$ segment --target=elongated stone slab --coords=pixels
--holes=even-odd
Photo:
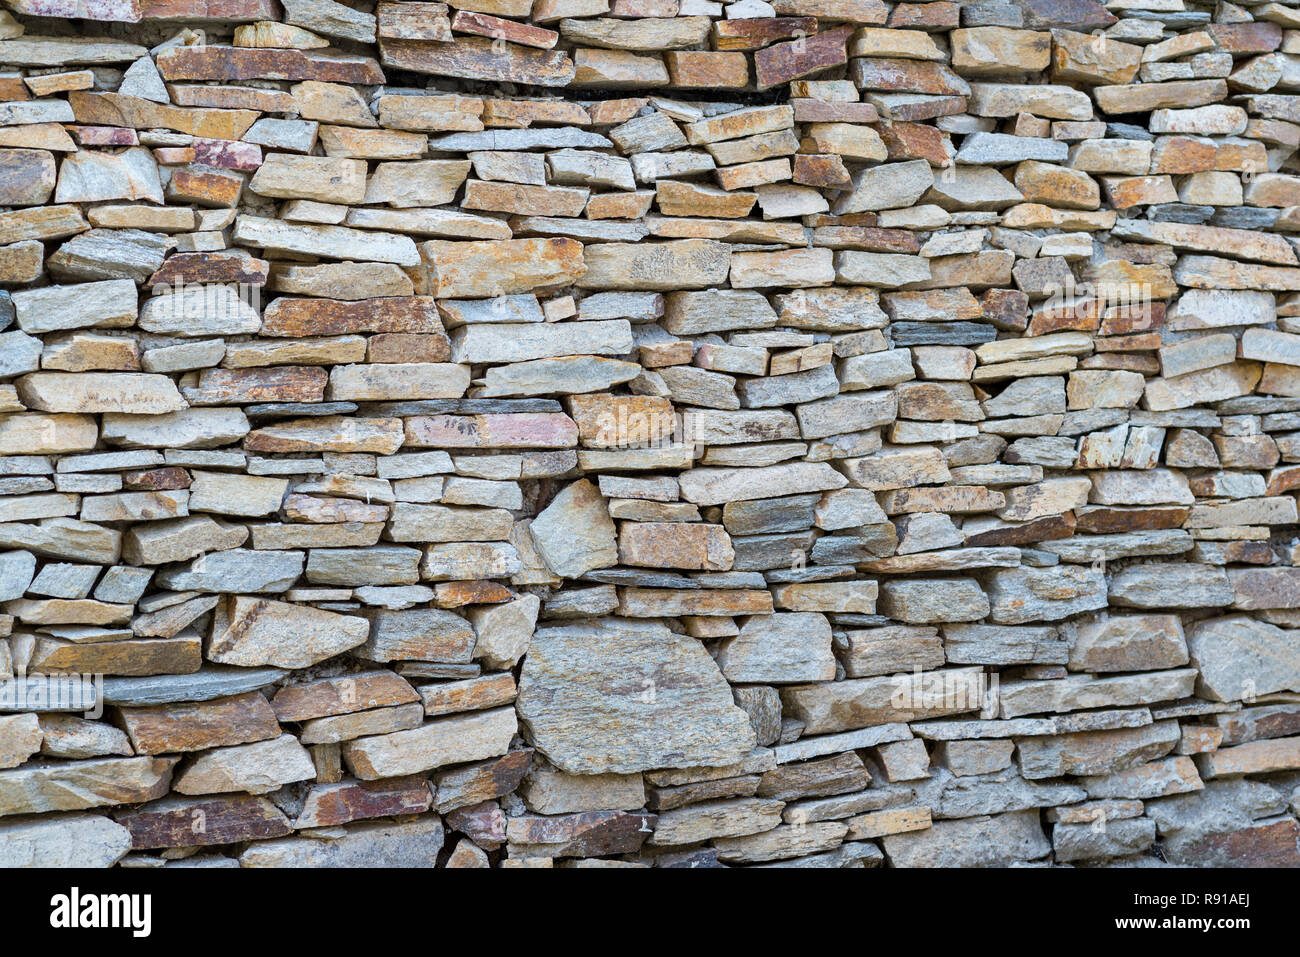
[[[132,847],[131,834],[127,829],[101,815],[81,814],[66,814],[45,816],[0,824],[0,866],[34,868],[110,867],[122,858]]]
[[[567,54],[558,51],[542,50],[505,43],[497,45],[487,38],[461,36],[451,43],[433,44],[412,40],[380,38],[380,61],[389,68],[493,82],[533,84],[546,87],[560,87],[568,85],[574,79],[575,69],[573,62]]]
[[[363,619],[276,601],[232,595],[218,606],[213,617],[212,631],[206,652],[207,658],[218,663],[248,666],[268,665],[287,668],[301,668],[362,644],[368,637],[370,625]]]
[[[129,832],[131,847],[135,849],[206,846],[281,837],[293,832],[288,820],[267,798],[245,795],[188,798],[171,796],[135,809],[117,812],[115,820]]]
[[[102,759],[0,771],[0,816],[89,808],[148,801],[166,795],[176,758],[132,757]]]
[[[343,744],[343,758],[354,774],[364,780],[392,777],[505,754],[517,729],[514,709],[506,707],[482,712],[432,720],[415,729],[358,739]]]

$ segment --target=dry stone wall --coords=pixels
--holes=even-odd
[[[3,865],[244,866],[875,866],[1300,864],[1300,579],[1296,497],[1300,475],[1300,6],[1159,0],[884,3],[880,0],[381,0],[5,0],[0,20],[0,850]]]

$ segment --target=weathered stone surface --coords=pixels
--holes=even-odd
[[[358,820],[401,814],[418,814],[430,809],[432,801],[432,793],[427,781],[415,776],[372,782],[359,782],[349,781],[314,785],[304,801],[303,809],[294,822],[294,827],[332,827]]]
[[[1003,866],[1042,858],[1052,847],[1042,831],[1037,812],[1027,810],[987,817],[975,817],[952,821],[937,821],[929,829],[885,836],[882,840],[885,853],[892,864],[899,867],[974,867]]]
[[[103,759],[0,771],[0,816],[55,811],[71,811],[127,803],[137,803],[163,796],[167,792],[176,758],[129,757]]]
[[[518,725],[512,708],[498,708],[493,710],[431,720],[418,728],[349,741],[343,745],[343,757],[352,773],[364,780],[391,777],[505,754]]]
[[[368,636],[369,626],[363,619],[269,600],[232,596],[217,607],[206,654],[211,661],[245,666],[268,665],[293,668],[303,667],[362,644]]]
[[[21,378],[17,384],[23,403],[29,408],[44,412],[87,413],[162,414],[185,408],[187,404],[169,378],[157,374],[35,372]]]
[[[663,291],[710,288],[724,281],[730,269],[730,251],[725,245],[708,239],[682,239],[663,243],[637,244],[604,243],[587,246],[582,252],[587,271],[576,281],[581,288],[593,290],[650,290]]]
[[[123,708],[121,712],[126,731],[137,754],[148,754],[185,752],[240,744],[277,737],[280,731],[275,714],[261,694],[254,692],[207,702],[160,706],[152,708]]]
[[[832,732],[979,710],[982,706],[979,668],[961,668],[914,674],[904,678],[864,678],[824,684],[805,685],[782,689],[782,698],[787,712],[802,721],[809,733]]]
[[[132,847],[131,834],[127,829],[100,815],[67,814],[32,818],[0,825],[0,863],[7,867],[41,868],[110,867],[122,858]]]
[[[520,792],[531,810],[544,814],[557,814],[605,810],[632,810],[646,805],[646,789],[641,774],[610,774],[576,775],[567,774],[543,762],[534,764],[521,783]]]
[[[356,654],[374,661],[413,660],[457,662],[468,661],[475,642],[475,635],[467,620],[452,612],[439,609],[425,609],[380,611],[375,613],[369,639]]]
[[[1070,651],[1070,665],[1073,670],[1092,672],[1131,671],[1178,667],[1187,663],[1188,654],[1183,631],[1179,618],[1173,615],[1133,615],[1112,617],[1100,622],[1080,624],[1075,631]]]
[[[1057,567],[1045,569],[1023,568],[996,570],[989,575],[988,584],[991,620],[1001,623],[1017,624],[1032,621],[1055,621],[1082,612],[1105,607],[1107,603],[1106,584],[1103,574],[1097,571],[1076,567]]]
[[[782,683],[829,680],[833,678],[835,667],[829,622],[819,613],[795,612],[748,619],[736,637],[727,639],[720,643],[716,659],[723,674],[729,681],[740,683]]]
[[[259,842],[249,847],[240,857],[240,867],[303,867],[308,868],[433,867],[443,844],[444,828],[436,817],[400,823],[385,822],[357,825],[338,838],[324,841],[299,837]]]
[[[309,754],[294,735],[284,734],[270,740],[209,750],[191,759],[177,772],[172,789],[180,794],[202,794],[236,792],[259,794],[275,790],[286,783],[314,778],[315,770]]]
[[[754,733],[744,712],[734,706],[726,682],[695,639],[674,635],[657,623],[601,619],[592,624],[540,629],[535,633],[520,678],[518,708],[520,717],[535,746],[556,766],[570,773],[626,773],[657,767],[725,766],[741,760],[754,745]],[[614,685],[609,678],[616,673],[623,675]],[[629,667],[640,677],[627,678]],[[605,663],[619,663],[612,672]]]
[[[695,469],[681,477],[683,498],[701,505],[715,505],[727,502],[780,496],[842,488],[848,481],[828,466],[818,463],[796,464],[749,469]]]
[[[1245,615],[1234,615],[1200,622],[1187,633],[1187,644],[1192,662],[1199,671],[1198,688],[1212,700],[1231,701],[1282,690],[1293,690],[1300,681],[1300,661],[1297,657],[1295,632],[1262,622]]]
[[[582,244],[572,239],[525,239],[502,242],[455,242],[435,240],[421,244],[422,254],[430,268],[430,280],[434,294],[444,298],[496,296],[525,293],[541,287],[566,285],[585,275],[591,264],[584,266],[585,258]]]

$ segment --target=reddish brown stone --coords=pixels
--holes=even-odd
[[[1132,335],[1113,337],[1099,337],[1094,339],[1094,348],[1099,353],[1124,353],[1145,351],[1159,349],[1162,343],[1160,333],[1140,333]]]
[[[178,467],[165,467],[154,469],[129,471],[122,473],[124,490],[156,491],[184,489],[190,487],[191,481],[189,473],[186,469]]]
[[[1300,466],[1286,466],[1274,470],[1269,473],[1267,487],[1265,492],[1266,496],[1276,496],[1300,487]]]
[[[818,27],[817,17],[774,17],[770,18],[746,18],[714,21],[713,28],[716,49],[722,51],[737,50],[746,51],[759,49],[777,41],[816,35]]]
[[[1158,357],[1148,352],[1135,352],[1113,351],[1088,357],[1080,362],[1080,369],[1103,369],[1139,372],[1145,375],[1160,375],[1160,365]],[[1100,343],[1108,340],[1096,340]]]
[[[1186,507],[1132,508],[1101,506],[1086,506],[1075,511],[1079,531],[1098,534],[1179,528],[1188,517],[1190,509]]]
[[[266,336],[319,336],[369,332],[380,333],[442,333],[444,329],[432,297],[415,296],[411,297],[386,297],[356,301],[285,297],[274,300],[264,311],[262,332]]]
[[[0,76],[0,101],[8,102],[29,100],[32,98],[21,76],[15,74]]]
[[[39,205],[49,198],[55,184],[55,162],[53,154],[43,150],[19,149],[0,149],[0,203],[7,205]]]
[[[271,707],[280,721],[296,722],[410,703],[420,700],[417,692],[400,676],[388,671],[375,671],[322,679],[279,689],[271,701]]]
[[[852,189],[852,179],[841,157],[836,154],[797,154],[795,158],[793,169],[793,181],[798,184],[840,191]]]
[[[965,545],[972,547],[1010,546],[1022,546],[1038,542],[1069,538],[1074,534],[1075,526],[1074,514],[1068,513],[1052,516],[1012,526],[991,529],[965,537]]]
[[[412,40],[384,39],[379,40],[381,61],[387,67],[421,73],[497,82],[525,83],[546,86],[566,86],[573,80],[575,72],[574,63],[567,53],[501,44],[487,38],[469,37],[450,43],[430,43]],[[342,81],[347,82],[383,82],[377,81]]]
[[[549,50],[555,46],[560,36],[557,32],[536,26],[481,13],[458,10],[451,24],[453,31],[512,42],[526,46]]]
[[[1216,547],[1216,561],[1220,562],[1265,565],[1271,565],[1276,559],[1273,549],[1269,543],[1256,541],[1213,542]]]
[[[136,130],[109,126],[98,126],[74,125],[65,127],[79,145],[88,146],[130,146],[137,145],[139,141]]]
[[[808,224],[813,227],[832,226],[856,226],[875,227],[878,222],[878,215],[873,212],[865,212],[861,213],[841,215],[820,214],[808,218]]]
[[[793,98],[789,101],[794,108],[794,118],[796,123],[829,122],[840,122],[869,124],[879,120],[879,114],[875,106],[869,103],[844,101],[826,101],[808,98]]]
[[[236,283],[255,286],[265,286],[270,265],[268,261],[232,251],[214,251],[194,253],[180,253],[170,256],[148,280],[149,286],[179,283]]]
[[[687,89],[731,88],[736,89],[745,87],[749,81],[749,70],[748,59],[744,53],[736,52],[683,50],[679,51],[666,51],[663,55],[673,85]]]
[[[1287,710],[1248,710],[1216,716],[1216,723],[1223,731],[1222,745],[1232,745],[1257,740],[1263,740],[1300,734],[1300,708],[1293,705]]]
[[[943,166],[950,160],[947,148],[949,138],[940,130],[933,126],[917,123],[881,121],[873,126],[886,146],[889,161],[900,160],[926,159],[932,166]]]
[[[446,682],[422,686],[421,695],[426,713],[431,716],[482,710],[514,702],[517,692],[514,676],[508,672],[500,672],[462,681]]]
[[[470,806],[456,809],[448,813],[445,818],[445,824],[449,829],[463,833],[475,844],[487,850],[494,850],[500,847],[506,840],[507,821],[504,813],[495,801],[485,801]]]
[[[598,125],[613,125],[622,123],[629,120],[648,104],[648,99],[643,97],[636,97],[592,102],[586,105],[586,110],[590,123]]]
[[[888,27],[936,31],[953,29],[959,26],[960,4],[953,2],[933,2],[929,3],[904,3],[896,5],[888,20]]]
[[[526,128],[536,123],[584,127],[591,124],[592,120],[587,110],[581,104],[559,100],[520,100],[486,99],[481,119],[486,127]],[[639,103],[632,110],[633,115],[645,101],[601,101],[589,105],[591,109],[603,108],[614,109],[618,103]],[[624,120],[608,120],[612,123]]]
[[[120,709],[123,725],[137,754],[157,754],[194,751],[265,740],[279,736],[280,728],[273,711],[262,693],[254,691],[226,698],[200,702],[185,702],[149,707],[124,707]]]
[[[914,233],[910,230],[860,226],[829,226],[816,228],[814,232],[814,245],[838,249],[850,249],[877,252],[916,254],[920,249],[920,244]]]
[[[248,22],[260,20],[278,20],[282,16],[279,4],[274,0],[138,0],[141,19],[184,20],[219,19],[240,22]]]
[[[1283,30],[1279,24],[1267,21],[1238,23],[1211,23],[1205,27],[1218,45],[1219,50],[1239,56],[1251,54],[1272,52],[1282,44]]]
[[[1030,337],[1067,331],[1096,331],[1100,323],[1100,314],[1103,307],[1103,301],[1092,298],[1088,298],[1077,302],[1045,307],[1034,312],[1028,325],[1027,333]]]
[[[382,69],[373,59],[356,56],[325,56],[312,51],[269,48],[248,48],[196,45],[175,47],[159,53],[156,59],[158,69],[165,80],[244,80],[257,79],[290,81],[313,80],[351,84],[380,85],[385,79]]]
[[[184,398],[192,405],[250,404],[269,402],[322,402],[328,377],[327,369],[311,366],[280,366],[276,367],[241,369],[204,369],[192,384],[183,382],[181,389]]]
[[[916,100],[910,103],[892,103],[887,111],[888,117],[896,121],[916,122],[934,119],[939,117],[964,113],[967,107],[967,98],[963,95],[935,96]]]
[[[244,795],[193,799],[170,797],[132,810],[120,811],[113,815],[115,820],[130,832],[134,849],[220,845],[285,836],[293,831],[287,819],[268,799]]]
[[[168,166],[181,165],[192,163],[194,159],[194,151],[192,147],[161,147],[154,150],[154,158],[161,165]]]
[[[1169,247],[1150,243],[1107,242],[1101,247],[1099,261],[1125,261],[1143,264],[1169,263]]]
[[[1272,823],[1256,823],[1236,830],[1209,835],[1194,841],[1178,845],[1172,856],[1173,862],[1201,867],[1279,867],[1294,868],[1300,865],[1300,824],[1290,818]]]
[[[1152,331],[1163,327],[1167,308],[1167,304],[1161,300],[1156,302],[1125,304],[1108,307],[1104,314],[1099,332],[1104,336],[1119,335],[1128,333]]]
[[[855,83],[864,90],[942,95],[965,96],[969,88],[964,80],[943,63],[895,58],[855,58],[852,63],[852,74]]]
[[[850,26],[841,26],[815,35],[773,45],[756,51],[754,55],[756,82],[759,89],[767,89],[847,62],[847,42],[854,28]]]
[[[475,604],[491,604],[507,602],[516,596],[511,590],[501,583],[489,580],[466,580],[460,581],[441,582],[435,585],[434,605],[441,608],[457,608]]]
[[[515,790],[530,766],[533,754],[530,748],[510,752],[501,757],[435,773],[433,779],[436,789],[436,808],[443,815],[452,810],[469,807],[501,796]]]
[[[295,828],[338,826],[352,821],[380,817],[423,813],[432,806],[433,797],[428,781],[419,774],[401,777],[371,781],[345,781],[337,783],[314,785],[306,796],[301,813],[294,822]]]
[[[233,207],[238,201],[245,183],[240,175],[196,167],[174,170],[167,188],[167,200],[176,203],[192,203],[199,206],[218,207]]]
[[[989,289],[981,294],[980,301],[983,317],[1000,329],[1011,331],[1020,331],[1025,329],[1027,325],[1028,295],[1019,290]]]
[[[571,856],[586,857],[637,852],[654,829],[658,815],[615,811],[587,811],[572,814],[543,816],[525,815],[509,818],[507,835],[512,845],[534,845],[533,854],[550,857]]]
[[[194,153],[194,162],[227,170],[250,172],[256,171],[262,164],[263,158],[261,148],[255,144],[215,139],[196,138],[192,145]]]
[[[376,363],[444,362],[450,359],[450,341],[446,335],[433,333],[382,333],[370,337],[367,346],[367,362]]]
[[[202,662],[202,644],[198,637],[182,635],[168,639],[132,638],[127,640],[73,643],[39,639],[31,663],[31,673],[55,673],[100,674],[118,676],[148,676],[168,674],[192,674],[200,669]]]

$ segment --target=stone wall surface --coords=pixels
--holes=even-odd
[[[1300,865],[1300,160],[1300,5],[1157,0],[884,3],[880,0],[358,0],[2,0],[0,49],[0,864],[11,866],[1073,866]]]

